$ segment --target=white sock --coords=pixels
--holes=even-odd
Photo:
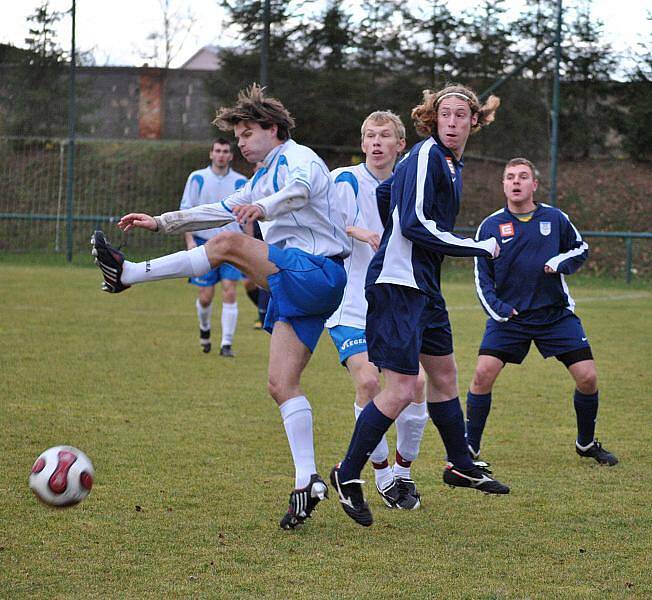
[[[393,482],[394,478],[394,472],[391,466],[388,466],[382,469],[378,469],[374,468],[374,472],[376,484],[382,491],[389,486]]]
[[[295,467],[295,489],[301,489],[308,485],[311,475],[317,472],[314,453],[312,422],[312,412],[310,404],[305,396],[299,396],[288,400],[279,406]]]
[[[212,302],[207,307],[203,307],[200,302],[198,298],[196,300],[196,308],[199,322],[199,326],[201,330],[206,331],[211,329]]]
[[[393,473],[395,477],[399,478],[407,479],[411,479],[411,467],[404,467],[400,465],[396,464],[393,467]]]
[[[429,419],[426,403],[410,403],[399,415],[395,421],[397,433],[397,450],[404,459],[411,462],[415,460],[418,456],[421,442],[426,424]]]
[[[382,439],[370,455],[370,460],[375,463],[381,463],[389,458],[389,450],[386,435],[383,435]],[[356,404],[358,403],[354,403],[354,409],[356,422],[363,409]]]
[[[221,345],[232,345],[233,339],[237,324],[238,310],[237,302],[229,304],[225,303],[222,304],[221,322],[222,330],[222,340]]]
[[[136,263],[125,261],[123,265],[123,272],[120,281],[125,285],[143,282],[174,278],[199,276],[207,273],[211,268],[204,245],[185,251],[183,251],[157,258]]]

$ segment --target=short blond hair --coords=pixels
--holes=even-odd
[[[404,140],[406,137],[406,132],[404,124],[398,115],[389,110],[378,110],[380,111],[375,111],[368,115],[363,122],[361,128],[361,138],[364,138],[366,128],[371,123],[383,124],[388,123],[392,124],[396,134],[396,137],[400,140]]]
[[[516,157],[509,160],[506,164],[504,168],[503,175],[503,179],[504,179],[506,171],[509,167],[521,165],[528,166],[532,174],[533,179],[538,181],[540,177],[539,171],[533,163],[529,160],[525,158],[521,157]]]
[[[472,115],[478,114],[477,124],[471,126],[471,134],[494,121],[496,111],[501,102],[497,96],[491,95],[482,105],[473,90],[460,84],[450,84],[437,92],[428,89],[423,91],[423,97],[422,104],[418,105],[413,109],[411,114],[417,133],[425,138],[436,131],[438,105],[444,97],[455,96],[464,99],[469,105]]]

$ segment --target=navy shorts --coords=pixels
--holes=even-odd
[[[265,330],[271,333],[276,320],[289,323],[302,343],[312,352],[316,346],[326,321],[340,304],[346,282],[346,273],[341,259],[312,255],[296,248],[280,249],[269,245],[268,257],[280,270],[276,273],[267,277],[270,294],[264,326]]]
[[[419,355],[447,356],[453,353],[453,343],[450,323],[444,299],[441,295],[435,298],[427,296],[417,289],[393,284],[372,284],[365,289],[368,306],[366,328],[366,334],[369,360],[378,367],[409,375],[417,375],[419,371]]]
[[[532,341],[544,358],[555,356],[567,366],[579,361],[593,359],[589,343],[580,320],[576,315],[570,313],[552,324],[536,325],[526,324],[515,321],[498,322],[492,319],[488,319],[483,339],[480,346],[479,354],[495,356],[506,363],[521,364],[529,351]]]
[[[205,274],[201,276],[189,278],[187,282],[200,287],[210,287],[215,286],[219,281],[226,280],[238,281],[246,277],[242,272],[232,265],[228,263],[224,263],[212,269]],[[204,245],[208,240],[193,235],[194,242],[199,246]]]

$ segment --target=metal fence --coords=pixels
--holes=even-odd
[[[207,165],[210,142],[167,141],[79,140],[75,144],[73,193],[74,201],[70,206],[66,201],[68,140],[0,137],[0,252],[36,254],[87,254],[90,233],[97,228],[107,228],[112,241],[125,244],[130,256],[152,255],[175,251],[184,247],[181,236],[152,235],[147,232],[137,231],[124,236],[113,226],[121,215],[134,210],[156,214],[177,208],[189,172]],[[638,275],[647,276],[652,270],[649,241],[652,233],[624,231],[584,231],[583,235],[610,245],[610,251],[602,253],[610,260],[610,273],[622,272],[628,282]],[[319,151],[331,168],[360,159],[355,148],[323,147]],[[477,207],[480,219],[496,208],[489,197],[485,205]],[[249,176],[251,168],[241,159],[237,159],[233,167]],[[473,221],[461,224],[460,232],[474,234]],[[613,239],[623,242],[623,252],[613,252]]]

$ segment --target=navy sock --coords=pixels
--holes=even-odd
[[[263,288],[259,288],[258,298],[257,307],[258,305],[259,320],[264,324],[268,304],[270,296],[269,292]]]
[[[339,470],[340,481],[344,482],[359,478],[362,470],[370,455],[394,421],[382,413],[372,401],[368,403],[357,419],[351,441],[345,458],[341,463]]]
[[[574,400],[574,405],[576,414],[578,435],[577,438],[577,443],[582,446],[587,446],[594,440],[595,426],[599,404],[597,391],[593,394],[584,394],[575,389]]]
[[[246,293],[248,297],[255,306],[258,306],[259,288],[257,287],[251,290],[246,290]]]
[[[485,394],[473,394],[470,390],[467,394],[466,413],[466,429],[467,443],[473,448],[476,453],[480,451],[481,439],[486,422],[490,411],[492,398],[491,393]]]
[[[464,470],[473,468],[474,465],[468,451],[465,435],[464,419],[459,399],[460,398],[456,397],[448,401],[442,402],[428,402],[427,406],[430,417],[437,428],[443,441],[447,454],[448,460],[454,464],[457,468]]]

